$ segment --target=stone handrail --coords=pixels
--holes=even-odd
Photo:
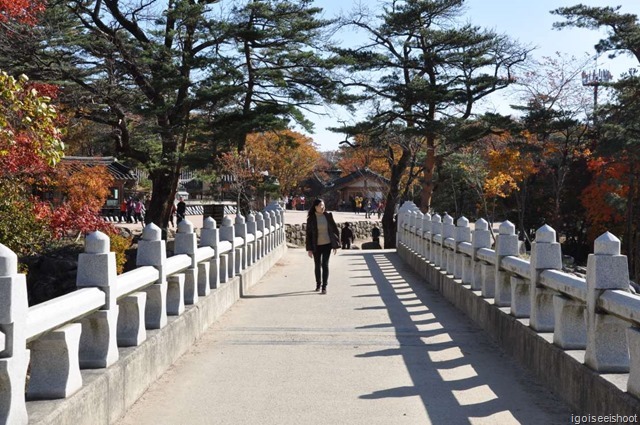
[[[563,349],[585,350],[585,365],[598,373],[628,373],[627,392],[640,399],[640,297],[629,293],[629,276],[626,256],[620,255],[620,241],[608,232],[599,237],[595,242],[594,253],[589,255],[586,279],[562,272],[562,255],[555,231],[546,225],[537,230],[529,261],[518,257],[518,242],[514,226],[507,221],[501,224],[494,244],[489,240],[487,221],[478,220],[473,231],[469,229],[468,219],[458,219],[457,232],[451,232],[453,220],[450,216],[422,214],[412,202],[406,202],[398,211],[398,252],[414,261],[424,262],[457,280],[462,285],[470,285],[472,290],[482,290],[481,297],[493,299],[496,306],[509,307],[512,315],[516,317],[529,318],[528,326],[538,332],[553,332],[553,344]]]
[[[265,212],[245,217],[238,215],[234,223],[226,216],[218,229],[214,220],[210,218],[204,220],[199,246],[192,224],[186,220],[179,223],[176,235],[174,256],[167,258],[165,241],[161,240],[161,230],[153,224],[145,226],[137,249],[136,269],[116,275],[115,253],[111,252],[109,238],[101,232],[90,233],[85,240],[85,248],[78,260],[77,290],[33,307],[27,307],[25,275],[18,273],[17,255],[0,243],[0,407],[0,424],[22,425],[28,423],[26,399],[53,399],[70,397],[83,386],[80,368],[107,368],[119,360],[119,347],[140,345],[146,340],[146,329],[161,329],[167,325],[167,315],[182,315],[186,305],[195,304],[203,297],[235,277],[247,272],[265,256],[284,244],[284,210],[272,204]],[[30,376],[25,395],[25,388],[28,365],[30,369]]]
[[[101,308],[105,302],[105,293],[96,288],[78,289],[72,293],[66,294],[46,302],[30,307],[28,311],[26,341],[30,342],[45,333],[53,329],[59,328],[68,323],[83,317]]]
[[[178,254],[171,257],[166,260],[166,269],[167,275],[171,275],[182,271],[188,268],[191,264],[192,260],[188,255],[184,254]]]
[[[159,278],[159,274],[158,270],[151,266],[143,266],[117,276],[116,297],[119,299],[129,294],[140,290],[147,286],[156,282]],[[169,262],[170,258],[166,261]]]

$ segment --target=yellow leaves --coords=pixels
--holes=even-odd
[[[281,193],[287,193],[292,190],[313,171],[321,157],[312,139],[301,134],[290,130],[285,131],[254,133],[249,135],[247,139],[246,148],[252,164],[257,170],[266,171],[279,180]]]
[[[509,196],[513,191],[518,190],[520,184],[537,171],[532,155],[527,153],[523,153],[512,147],[505,147],[500,150],[490,150],[488,153],[488,174],[484,183],[484,189],[489,197],[500,197],[505,198]]]

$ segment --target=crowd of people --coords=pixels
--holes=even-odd
[[[142,200],[139,198],[129,197],[128,199],[124,199],[120,205],[119,223],[144,224],[145,222],[145,214],[147,209],[147,205],[145,205],[148,200]],[[183,220],[185,219],[186,213],[186,204],[184,201],[183,197],[179,197],[178,202],[173,204],[169,220],[170,227],[174,227]]]
[[[373,218],[374,213],[380,220],[385,208],[385,201],[374,197],[350,196],[349,201],[349,205],[347,202],[343,201],[339,208],[343,211],[348,211],[349,209],[356,214],[364,213],[366,218]]]
[[[342,201],[338,206],[338,210],[343,212],[350,211],[356,214],[364,213],[365,218],[374,218],[375,214],[379,220],[384,213],[385,205],[385,201],[376,197],[350,196],[348,201]],[[293,196],[285,196],[283,200],[287,210],[305,211],[306,199],[304,195],[297,195]]]
[[[123,200],[120,206],[120,210],[119,223],[144,223],[144,218],[146,211],[146,207],[144,201],[138,198],[129,197],[128,199]]]

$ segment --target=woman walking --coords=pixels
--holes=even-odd
[[[332,248],[336,254],[336,250],[340,245],[338,228],[331,213],[325,211],[325,205],[322,199],[316,199],[309,210],[306,225],[306,248],[308,255],[314,259],[315,267],[316,291],[322,290],[321,294],[326,294],[329,272],[329,259]]]

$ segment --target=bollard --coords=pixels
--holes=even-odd
[[[484,248],[491,248],[491,234],[488,228],[488,222],[483,219],[478,219],[475,224],[475,228],[472,237],[472,246],[473,250],[471,266],[472,269],[471,290],[482,290],[482,262],[478,260],[477,255],[478,250]]]
[[[518,238],[515,232],[515,227],[510,221],[504,221],[499,227],[499,231],[496,242],[495,286],[495,305],[500,306],[511,306],[511,277],[509,273],[503,270],[501,264],[503,259],[508,256],[517,256],[519,252]]]
[[[443,222],[442,226],[443,230],[442,241],[442,260],[441,265],[446,274],[453,275],[454,269],[454,255],[455,251],[448,248],[445,243],[446,240],[451,240],[455,242],[456,230],[453,217],[446,213],[443,218]]]
[[[226,241],[230,242],[232,246],[230,251],[224,255],[225,257],[222,261],[226,263],[227,271],[227,277],[230,281],[236,275],[235,270],[236,247],[235,242],[235,233],[231,218],[227,216],[225,216],[222,221],[222,224],[219,230],[220,241]]]
[[[454,267],[453,274],[455,279],[463,279],[464,266],[466,261],[470,261],[469,257],[459,251],[459,244],[466,242],[471,242],[471,232],[469,226],[469,220],[463,216],[456,221],[456,235],[455,237],[456,243],[454,251]]]
[[[264,248],[265,242],[264,244],[265,239],[264,230],[264,220],[262,212],[257,212],[255,216],[256,224],[256,233],[257,241],[256,245],[257,249],[256,254],[256,261],[264,257]]]
[[[421,248],[420,252],[425,261],[428,262],[430,253],[429,252],[429,243],[431,232],[431,214],[425,213],[423,216],[421,227],[420,235],[421,239]]]
[[[586,329],[586,320],[585,313],[586,307],[584,303],[561,294],[558,294],[553,296],[554,318],[554,331],[553,340],[554,344],[564,349],[585,349],[587,336]]]
[[[240,274],[242,270],[246,270],[247,266],[247,255],[248,251],[247,246],[247,233],[246,218],[239,214],[236,216],[234,228],[234,237],[242,239],[242,243],[237,245],[236,270],[236,274]]]
[[[106,304],[99,311],[95,312],[81,320],[82,330],[80,341],[80,351],[79,356],[81,368],[105,368],[116,362],[119,357],[117,346],[117,333],[118,307],[115,294],[112,290],[116,282],[116,262],[115,253],[110,251],[110,240],[106,234],[97,231],[85,236],[85,252],[79,255],[76,284],[77,287],[97,287],[105,293]]]
[[[431,245],[430,250],[432,254],[431,259],[431,263],[436,267],[440,267],[442,250],[438,244],[442,244],[442,220],[440,215],[434,214],[432,217],[432,234]]]
[[[118,301],[119,311],[117,329],[117,342],[119,347],[138,346],[146,339],[145,317],[147,292],[139,292],[126,296]]]
[[[215,252],[214,257],[210,259],[209,276],[209,285],[210,289],[218,288],[220,281],[220,255],[218,243],[219,243],[219,233],[216,227],[216,222],[212,217],[208,217],[204,220],[201,234],[200,245],[211,247]]]
[[[536,238],[532,245],[530,263],[531,288],[530,293],[531,307],[530,326],[535,330],[541,332],[554,332],[554,311],[553,298],[555,291],[538,284],[539,276],[541,272],[547,269],[562,270],[562,257],[560,244],[556,240],[556,231],[548,225],[544,225],[536,231]]]
[[[42,336],[31,344],[31,373],[26,396],[28,400],[56,399],[69,397],[78,391],[82,386],[82,379],[79,364],[79,344],[82,326],[78,323],[72,323]]]
[[[517,318],[529,318],[531,313],[531,304],[530,293],[531,285],[528,281],[517,276],[510,276],[511,298],[511,305],[510,314]]]
[[[185,276],[184,291],[184,300],[185,304],[196,304],[199,299],[199,283],[201,283],[198,265],[196,262],[195,255],[197,248],[197,238],[192,223],[186,219],[178,223],[174,244],[174,253],[177,255],[184,254],[190,257],[191,261],[190,267],[182,272]]]
[[[256,254],[257,242],[256,232],[257,228],[255,220],[255,216],[252,212],[247,215],[246,222],[247,240],[246,244],[247,246],[247,266],[251,266],[257,262]]]
[[[629,327],[626,331],[630,356],[629,377],[627,387],[627,391],[631,394],[637,397],[640,397],[640,328],[636,327]]]
[[[147,287],[144,291],[147,295],[145,309],[145,327],[148,329],[159,329],[165,326],[167,322],[166,304],[167,280],[165,267],[166,259],[166,245],[165,241],[161,239],[161,229],[153,223],[149,223],[144,227],[141,239],[138,244],[138,249],[136,261],[136,266],[153,266],[159,271],[159,278],[157,282]]]
[[[627,257],[620,254],[620,240],[610,233],[606,232],[594,241],[594,253],[588,256],[587,269],[587,344],[585,358],[585,364],[598,372],[610,373],[629,372],[629,349],[625,333],[629,324],[611,315],[599,312],[597,305],[598,299],[603,292],[609,290],[618,290],[629,291],[629,277]]]
[[[28,418],[24,394],[27,371],[30,353],[26,348],[26,323],[28,307],[26,285],[26,278],[24,274],[18,274],[18,262],[16,254],[0,243],[0,331],[5,337],[5,345],[4,350],[0,352],[0,424],[7,425],[24,425],[28,423]]]
[[[179,273],[168,277],[167,282],[167,315],[177,316],[183,313],[185,309],[184,298],[184,290],[185,274]]]

